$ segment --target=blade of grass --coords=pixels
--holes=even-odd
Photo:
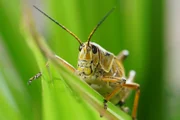
[[[2,96],[6,94],[12,97],[9,99],[4,96],[2,97],[2,101],[6,102],[6,104],[2,103],[1,106],[2,116],[6,119],[10,118],[9,114],[12,113],[12,116],[16,116],[20,113],[20,118],[15,118],[15,117],[12,119],[35,119],[40,119],[41,113],[37,114],[36,111],[40,111],[39,106],[41,105],[40,102],[40,97],[38,97],[38,89],[36,84],[31,88],[36,88],[36,94],[30,94],[31,92],[26,86],[26,81],[30,75],[30,74],[33,74],[34,69],[35,71],[36,66],[35,62],[34,62],[30,60],[34,58],[30,55],[32,54],[21,34],[21,32],[19,28],[20,21],[19,19],[21,15],[20,13],[21,11],[21,5],[19,0],[14,0],[10,2],[6,0],[1,0],[0,3],[0,36],[5,48],[6,54],[0,54],[0,58],[1,57],[5,59],[1,66],[3,71],[1,71],[3,74],[3,79],[0,79],[2,82],[6,82],[4,86],[8,86],[6,90],[4,87],[1,87]],[[12,102],[9,101],[14,101],[15,105],[18,106],[18,111],[12,107],[15,107],[12,105],[8,105]],[[11,94],[6,93],[7,89],[8,90],[9,90]],[[7,55],[10,60],[9,62],[5,55]],[[13,111],[15,113],[9,112],[6,110]],[[9,64],[13,64],[10,67]],[[8,107],[6,109],[6,106],[10,106]],[[6,64],[9,66],[3,66],[6,65]],[[3,114],[3,113],[7,113],[8,114]]]

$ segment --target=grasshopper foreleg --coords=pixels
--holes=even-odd
[[[37,79],[42,76],[42,73],[40,72],[38,73],[34,76],[30,78],[27,84],[30,85],[32,81],[33,81]]]
[[[30,78],[27,84],[30,85],[32,82],[33,81],[41,77],[42,76],[42,72],[38,72],[36,75]],[[48,68],[48,72],[50,73],[49,68],[49,62],[47,62],[45,66]]]
[[[58,56],[56,54],[55,57],[58,61],[59,62],[72,72],[75,72],[77,70],[67,62]],[[42,72],[40,72],[38,73],[34,76],[29,79],[28,84],[29,86],[31,83],[31,82],[37,79],[42,76]],[[51,80],[52,78],[52,77],[50,73],[49,66],[49,62],[47,62],[45,66],[48,68],[48,73],[50,74]]]
[[[104,102],[104,109],[107,109],[107,102],[121,89],[122,85],[126,83],[126,79],[122,77],[123,78],[115,77],[103,77],[102,80],[106,82],[110,82],[117,83],[117,87],[107,96],[105,97]]]

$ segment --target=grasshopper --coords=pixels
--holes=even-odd
[[[122,63],[126,58],[129,54],[127,50],[124,50],[121,52],[116,56],[112,53],[106,50],[96,43],[92,42],[91,43],[91,39],[96,30],[111,13],[115,8],[112,8],[95,27],[90,34],[88,38],[87,42],[83,43],[77,36],[65,27],[59,23],[35,6],[34,5],[35,8],[55,23],[73,36],[79,43],[80,44],[79,49],[79,54],[78,58],[77,69],[61,58],[57,56],[55,56],[61,63],[71,71],[77,75],[95,90],[104,97],[104,103],[103,101],[104,109],[107,109],[107,102],[110,101],[114,104],[116,105],[120,105],[120,108],[126,112],[127,112],[127,109],[123,107],[123,105],[125,101],[129,94],[130,90],[134,90],[136,91],[135,95],[133,108],[132,113],[132,118],[136,120],[136,116],[138,104],[140,93],[140,85],[136,83],[133,82],[135,75],[135,71],[131,70],[128,77],[125,76],[125,71]],[[42,74],[40,71],[38,74],[31,78],[28,82],[29,84],[34,80],[40,77]]]

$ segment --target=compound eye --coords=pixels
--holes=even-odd
[[[83,50],[82,49],[82,45],[79,46],[79,51]]]
[[[97,47],[93,45],[92,46],[92,51],[95,55],[97,52]]]

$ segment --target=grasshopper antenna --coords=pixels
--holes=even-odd
[[[55,20],[49,16],[41,10],[35,6],[33,4],[34,9],[35,8],[40,12],[47,17],[56,24],[62,28],[74,37],[80,44],[81,46],[82,44],[82,43],[80,39],[72,32],[64,26],[59,23]]]
[[[88,46],[89,44],[89,43],[93,35],[97,29],[104,21],[113,11],[116,7],[113,7],[102,19],[96,26],[92,31],[89,36],[88,39]]]

